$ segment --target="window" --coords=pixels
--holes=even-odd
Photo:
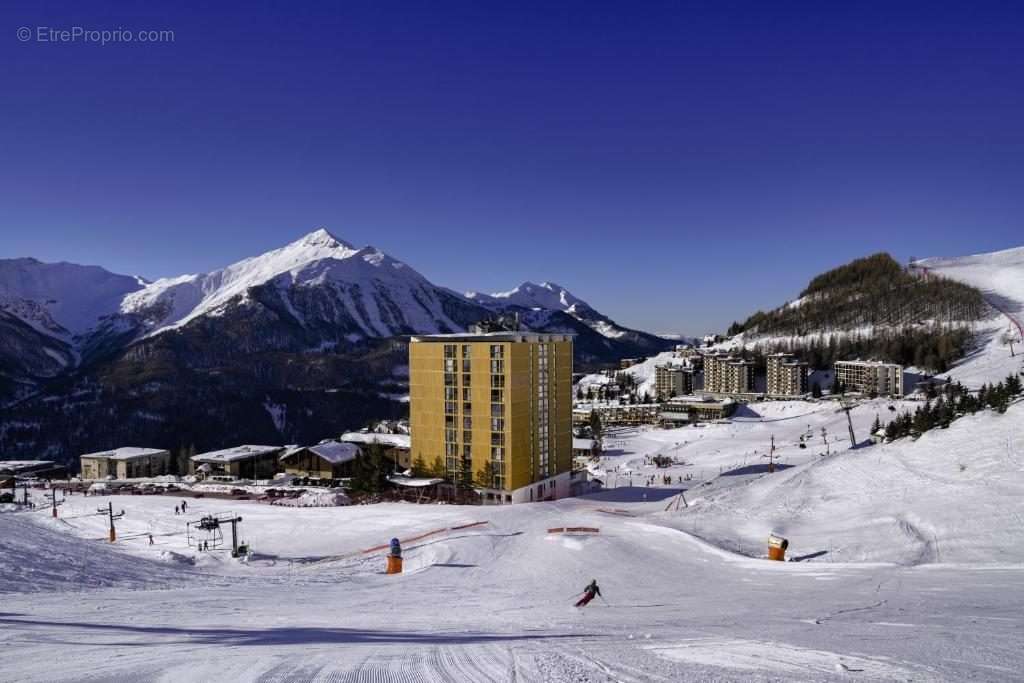
[[[471,394],[471,390],[468,388],[463,388],[462,393],[462,400],[465,402],[470,402],[472,399]]]
[[[504,360],[491,360],[490,369],[492,374],[504,374]]]
[[[445,373],[444,378],[444,382],[445,386],[450,386],[454,387],[456,384],[456,375],[452,373]]]
[[[495,432],[491,434],[491,446],[504,446],[504,433],[499,432]]]
[[[491,417],[500,417],[504,415],[504,405],[500,403],[496,403],[491,405]]]
[[[471,375],[469,374],[463,374],[462,379],[463,386],[467,387],[471,385]]]
[[[471,415],[472,413],[472,403],[470,402],[467,402],[463,403],[463,411],[464,415]]]
[[[457,400],[457,389],[453,387],[445,387],[445,401],[453,401]]]
[[[499,359],[504,357],[504,346],[499,344],[497,345],[490,345],[490,357],[493,359]]]
[[[472,418],[467,416],[463,418],[463,429],[468,430],[472,430]]]
[[[444,347],[444,356],[446,359],[450,358],[454,359],[456,355],[456,348],[454,344],[446,344]]]
[[[504,418],[497,417],[499,418],[491,418],[491,431],[504,431]]]
[[[503,390],[499,389],[491,389],[491,403],[502,403],[504,399],[503,397],[504,395]]]
[[[451,373],[456,371],[456,361],[453,359],[445,359],[444,364],[444,368],[445,372]]]
[[[471,357],[471,345],[467,344],[463,344],[461,348],[463,359],[467,359]]]
[[[471,360],[467,359],[462,360],[462,370],[465,374],[471,372]]]
[[[491,375],[491,388],[505,388],[505,375]]]
[[[463,443],[468,444],[472,443],[472,432],[470,431],[463,431]]]

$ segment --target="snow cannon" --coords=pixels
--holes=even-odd
[[[403,562],[401,554],[401,546],[398,538],[392,538],[390,542],[390,547],[389,554],[387,558],[387,574],[398,574],[403,572]]]
[[[788,547],[789,541],[785,538],[773,531],[769,534],[768,545],[768,559],[775,561],[785,561],[785,554]]]

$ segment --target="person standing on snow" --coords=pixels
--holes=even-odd
[[[596,580],[595,578],[583,591],[583,595],[575,605],[575,607],[582,607],[588,604],[596,596],[600,596],[601,592]]]

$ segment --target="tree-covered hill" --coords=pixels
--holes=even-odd
[[[878,253],[836,268],[813,278],[797,300],[770,311],[758,311],[741,323],[734,323],[729,330],[730,335],[742,335],[743,342],[765,352],[784,350],[797,352],[816,367],[826,366],[838,359],[856,357],[873,357],[937,372],[945,371],[952,362],[965,354],[973,340],[972,324],[989,316],[993,313],[977,289],[961,283],[935,276],[925,277],[905,269],[887,253]]]

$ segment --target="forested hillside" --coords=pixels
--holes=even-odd
[[[953,361],[963,356],[973,342],[972,324],[993,313],[976,288],[937,276],[922,277],[905,269],[886,252],[859,259],[815,277],[793,302],[768,312],[759,311],[740,323],[734,323],[729,330],[730,335],[742,335],[743,342],[767,353],[781,350],[796,351],[814,367],[824,367],[841,358],[872,357],[917,367],[936,373],[945,371]]]

